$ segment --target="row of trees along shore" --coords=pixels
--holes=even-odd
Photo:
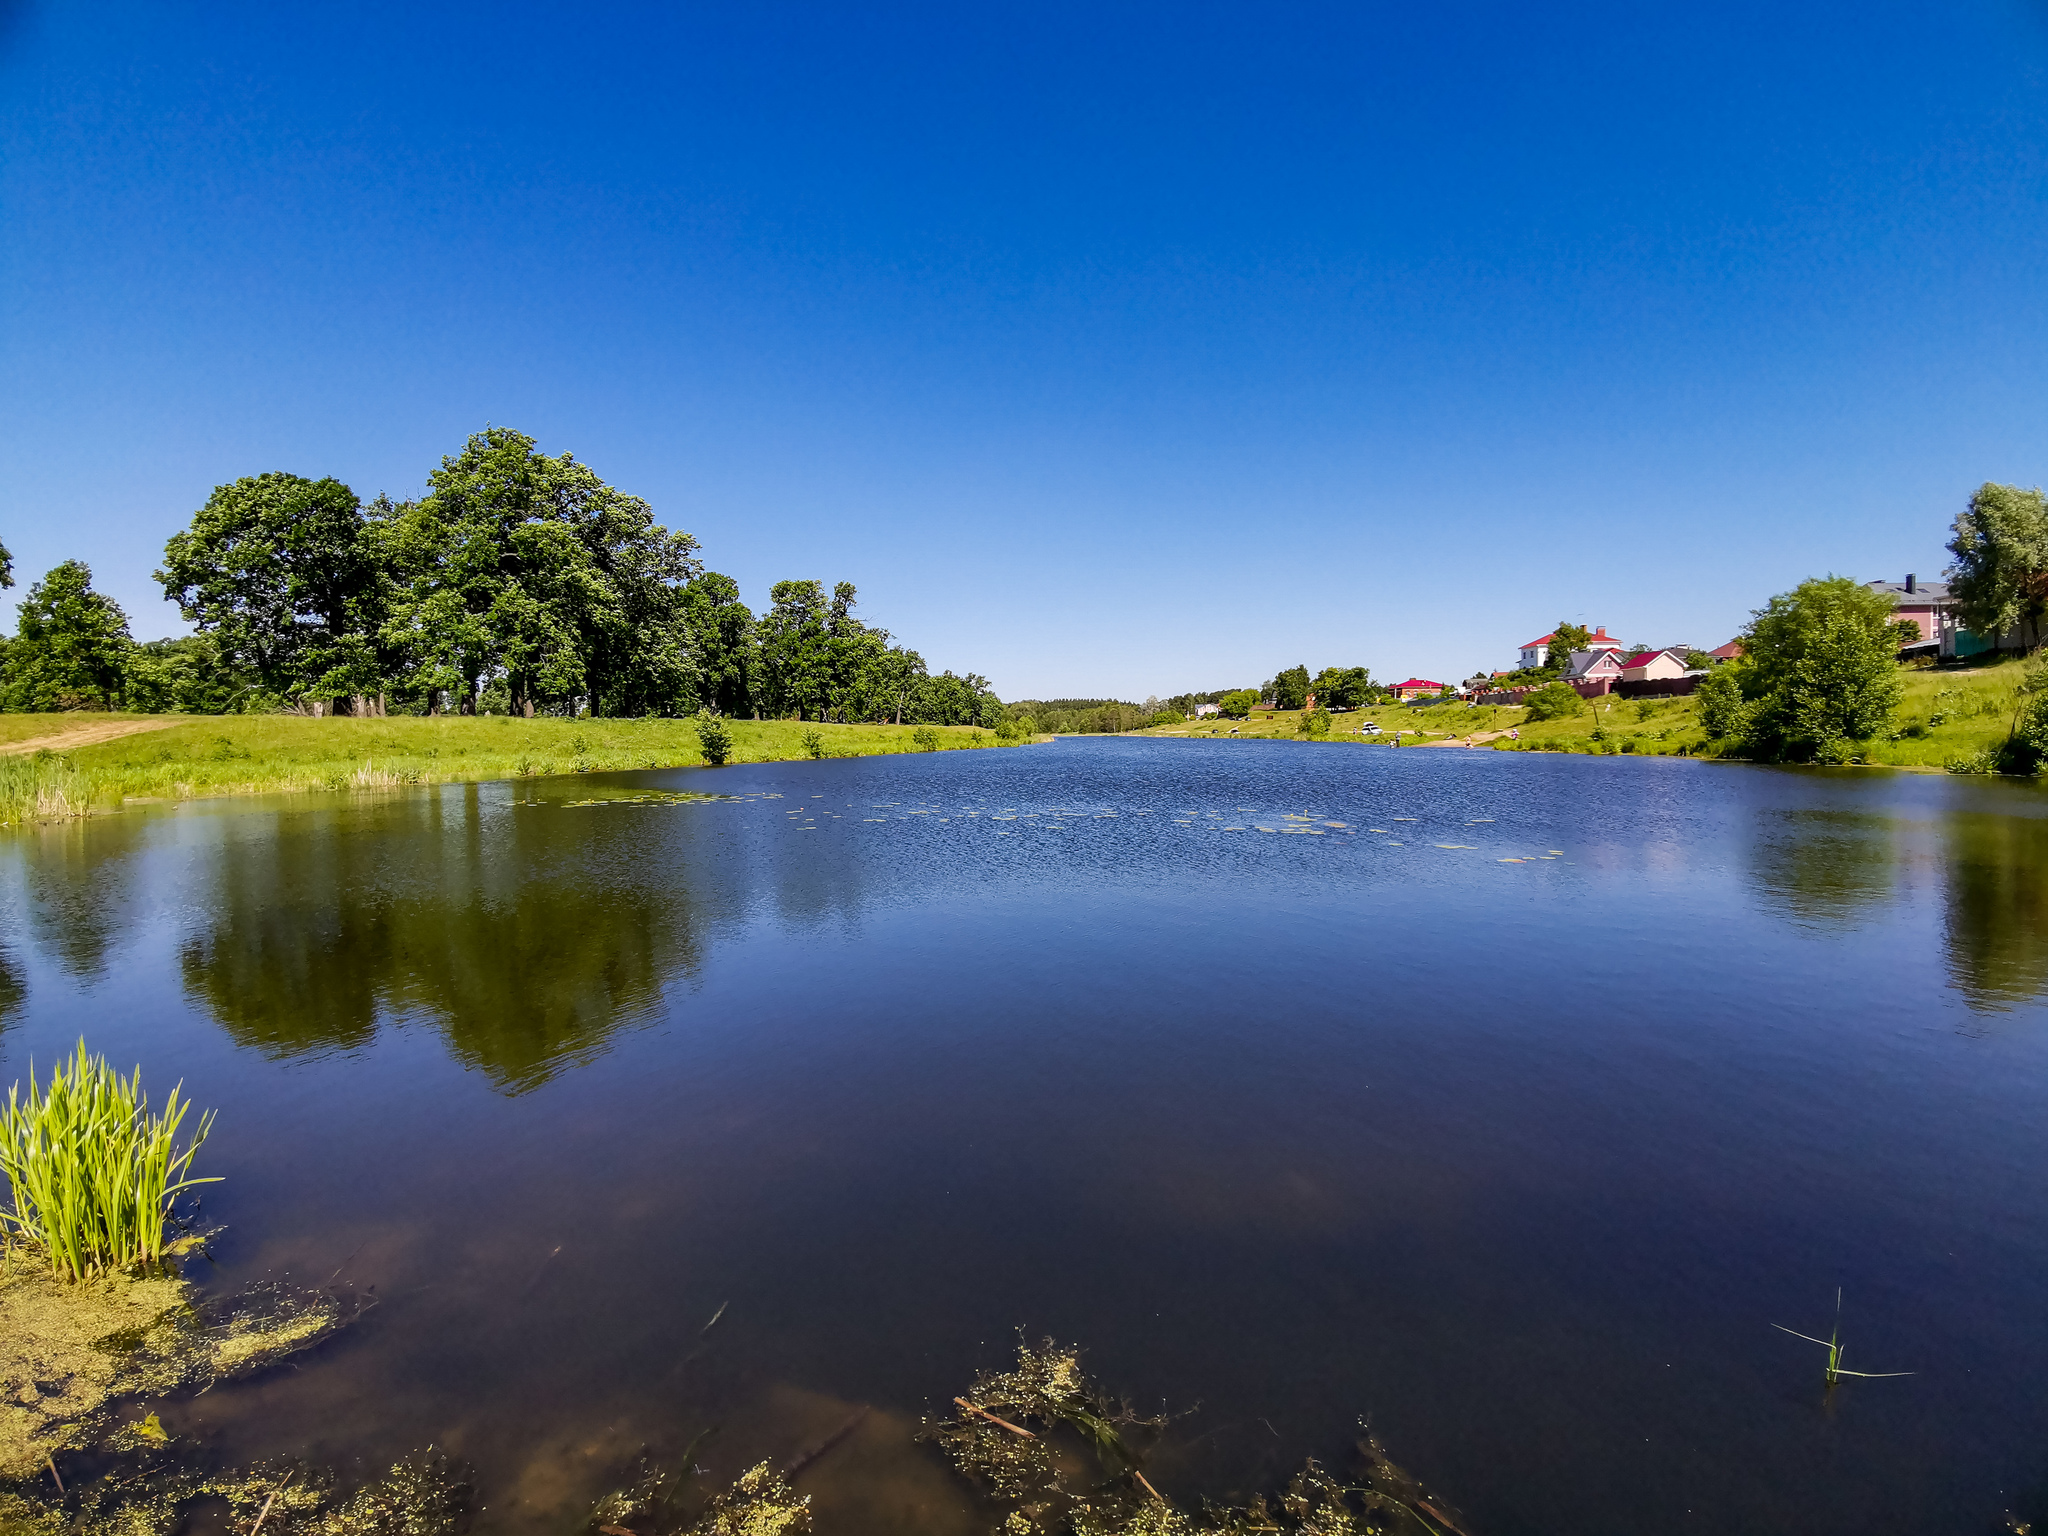
[[[1391,699],[1390,690],[1374,682],[1365,667],[1327,667],[1312,676],[1305,665],[1297,665],[1259,686],[1186,693],[1166,698],[1150,697],[1141,703],[1110,699],[1065,699],[1020,701],[1009,706],[1012,716],[1027,716],[1036,729],[1061,734],[1113,733],[1184,722],[1203,706],[1214,705],[1228,718],[1243,718],[1262,703],[1284,710],[1301,710],[1311,695],[1325,708],[1351,709]]]
[[[196,632],[184,638],[135,643],[119,604],[92,589],[88,566],[68,560],[29,588],[15,636],[0,651],[0,709],[108,709],[194,713],[680,715],[700,713],[823,721],[996,726],[1007,714],[984,677],[930,672],[922,656],[854,616],[856,587],[802,579],[776,583],[765,614],[749,611],[733,579],[705,569],[694,537],[659,526],[647,502],[609,486],[571,454],[544,456],[528,435],[497,427],[477,434],[428,477],[428,492],[416,501],[361,500],[342,482],[273,472],[222,485],[167,546],[157,580]],[[0,585],[13,585],[11,561],[0,549]]]

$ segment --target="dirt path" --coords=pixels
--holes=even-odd
[[[42,749],[61,750],[93,745],[134,734],[161,729],[190,722],[187,716],[169,716],[158,719],[106,722],[81,726],[26,740],[0,744],[0,755],[26,755]]]

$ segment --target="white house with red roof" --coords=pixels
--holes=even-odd
[[[1556,638],[1553,631],[1526,643],[1520,648],[1519,667],[1523,669],[1547,666],[1550,643]],[[1621,651],[1625,649],[1624,644],[1608,636],[1603,625],[1596,629],[1587,644],[1587,649],[1593,651]]]

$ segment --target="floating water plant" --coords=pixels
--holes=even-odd
[[[191,1108],[174,1085],[159,1116],[151,1113],[138,1069],[125,1080],[101,1057],[90,1056],[82,1039],[71,1062],[54,1067],[47,1090],[36,1082],[32,1068],[24,1101],[19,1082],[11,1087],[0,1125],[0,1167],[11,1189],[12,1209],[0,1211],[0,1225],[10,1250],[18,1240],[41,1255],[58,1278],[77,1281],[162,1260],[170,1249],[165,1238],[172,1206],[182,1192],[219,1179],[193,1177],[191,1162],[213,1126],[213,1112],[203,1113],[182,1147],[176,1138]]]
[[[1874,1373],[1846,1370],[1841,1364],[1846,1348],[1839,1340],[1842,1293],[1838,1287],[1835,1326],[1828,1340],[1821,1340],[1779,1325],[1772,1326],[1797,1338],[1823,1346],[1828,1352],[1824,1372],[1824,1380],[1827,1387],[1833,1388],[1844,1378],[1879,1379],[1909,1376],[1915,1373],[1905,1372]]]

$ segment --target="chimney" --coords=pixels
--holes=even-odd
[[[1909,595],[1915,594],[1917,590],[1916,577],[1914,573],[1907,573],[1905,580],[1905,592]]]

